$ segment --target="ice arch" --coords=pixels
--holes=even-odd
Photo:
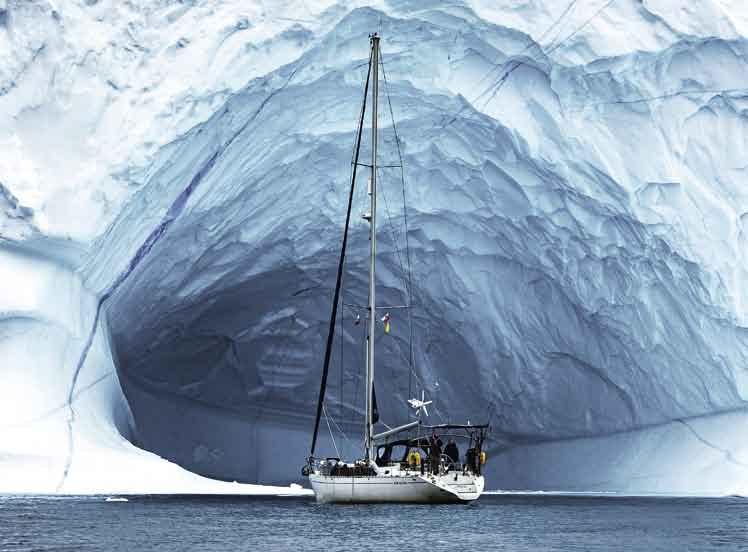
[[[169,471],[173,488],[189,476],[135,448],[132,443],[204,475],[253,482],[289,482],[306,451],[325,316],[359,88],[356,66],[365,56],[365,35],[373,25],[393,37],[388,72],[406,153],[417,301],[416,356],[420,379],[454,416],[490,416],[496,428],[491,478],[501,487],[645,491],[739,492],[747,481],[740,437],[745,394],[741,167],[744,139],[742,82],[745,42],[739,32],[712,37],[679,33],[681,21],[637,51],[605,51],[596,33],[610,18],[630,21],[628,12],[611,11],[551,59],[527,49],[528,35],[492,22],[497,15],[483,7],[423,8],[395,2],[380,8],[326,13],[321,29],[293,29],[264,47],[293,46],[287,60],[207,105],[169,140],[149,150],[146,163],[116,173],[134,188],[115,202],[107,229],[81,251],[40,236],[41,217],[53,215],[7,193],[3,207],[14,244],[4,246],[3,342],[7,388],[4,460],[8,466],[38,466],[34,489],[91,490],[114,471],[128,484]],[[394,419],[405,414],[404,336],[395,331],[384,352],[380,398]],[[495,99],[468,104],[475,94],[468,87],[490,71],[493,61],[524,50],[519,65]],[[332,395],[345,405],[335,414],[355,441],[357,356],[352,348]],[[383,296],[399,300],[399,262],[392,241],[383,238]],[[354,260],[349,267],[350,299],[355,302],[360,271]],[[643,16],[647,33],[666,16],[651,7]],[[730,148],[712,146],[727,135]]]

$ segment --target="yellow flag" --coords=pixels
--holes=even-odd
[[[383,322],[384,328],[385,333],[388,334],[390,333],[390,315],[389,313],[385,313],[381,320]]]

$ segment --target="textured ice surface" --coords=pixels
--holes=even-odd
[[[493,425],[489,488],[731,493],[748,486],[748,458],[740,436],[748,387],[745,282],[746,65],[748,20],[739,2],[708,2],[682,9],[664,1],[481,2],[449,3],[392,1],[355,9],[348,3],[112,2],[10,2],[0,30],[0,230],[5,239],[0,296],[3,393],[0,462],[49,478],[29,490],[123,489],[100,478],[138,483],[130,462],[166,466],[143,448],[201,474],[229,480],[274,483],[293,481],[307,451],[347,187],[351,149],[371,30],[382,32],[386,73],[405,158],[414,292],[416,381],[437,404],[431,421],[490,419]],[[337,352],[330,385],[330,412],[348,436],[336,445],[357,448],[361,410],[359,327],[346,307],[344,362]],[[409,382],[406,315],[394,311],[393,334],[381,340],[377,381],[379,406],[390,425],[404,420]],[[380,299],[402,305],[402,214],[396,170],[382,168]],[[365,223],[356,218],[346,278],[346,304],[365,303]],[[381,156],[386,165],[397,161],[387,105],[381,107]]]
[[[97,301],[66,263],[78,254],[65,244],[51,240],[33,243],[33,247],[4,247],[0,252],[0,298],[3,308],[0,318],[0,357],[2,361],[3,399],[0,403],[0,433],[3,443],[0,453],[0,493],[60,493],[77,494],[116,492],[121,493],[298,494],[299,490],[215,481],[194,474],[132,445],[131,413],[122,393],[103,323],[91,333]],[[81,350],[88,351],[83,359]]]

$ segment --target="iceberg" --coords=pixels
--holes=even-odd
[[[430,421],[446,421],[441,410],[493,426],[487,476],[489,488],[642,493],[747,494],[748,448],[741,438],[748,398],[745,215],[748,20],[737,1],[679,9],[664,1],[568,3],[508,0],[443,3],[394,0],[367,5],[336,2],[135,2],[12,0],[0,5],[0,372],[0,491],[123,494],[142,492],[292,492],[309,445],[357,111],[370,31],[381,32],[389,107],[382,112],[380,156],[398,162],[389,116],[396,120],[403,153],[414,310],[413,371],[405,315],[394,314],[377,377],[379,409],[392,425],[407,421],[408,399],[423,390],[434,403]],[[334,443],[326,437],[321,449],[358,450],[362,415],[360,334],[353,307],[345,309],[329,387]],[[379,296],[390,305],[405,301],[404,214],[399,171],[383,168],[384,228],[380,237]],[[366,238],[363,220],[352,228],[344,302],[363,305]]]

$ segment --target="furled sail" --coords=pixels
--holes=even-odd
[[[372,390],[372,400],[373,404],[372,413],[372,424],[376,424],[379,420],[379,412],[377,403],[375,387],[373,387]]]

